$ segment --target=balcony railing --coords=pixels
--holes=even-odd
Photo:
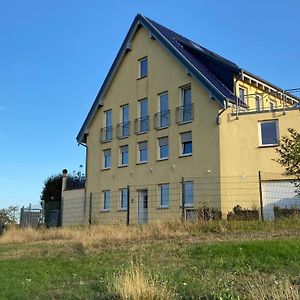
[[[194,118],[194,114],[193,103],[188,105],[177,107],[176,110],[176,122],[180,124],[183,123],[191,122]]]
[[[108,127],[105,127],[101,129],[100,134],[100,141],[103,143],[108,142],[112,140],[112,136],[113,128],[112,126]]]
[[[157,129],[165,128],[169,126],[170,124],[170,111],[168,110],[164,111],[155,113],[154,118],[154,128]]]
[[[149,131],[149,116],[144,116],[146,117],[143,117],[135,119],[135,133],[137,134],[144,133]]]
[[[128,137],[130,134],[130,121],[128,121],[121,123],[117,124],[117,138],[121,139],[124,138]]]

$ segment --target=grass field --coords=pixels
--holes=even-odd
[[[247,222],[191,224],[183,225],[179,223],[124,227],[120,226],[95,226],[91,228],[82,228],[39,230],[24,230],[10,229],[0,239],[0,299],[300,299],[300,219],[266,223]]]

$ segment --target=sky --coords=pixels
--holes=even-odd
[[[44,181],[51,175],[60,173],[65,167],[72,172],[85,164],[85,148],[77,145],[76,137],[127,32],[136,14],[140,13],[181,34],[236,63],[241,67],[285,89],[300,87],[300,0],[275,1],[267,0],[238,1],[224,0],[207,1],[197,0],[174,1],[165,0],[140,1],[66,0],[0,0],[0,194],[0,209],[13,205],[20,206],[39,203]]]

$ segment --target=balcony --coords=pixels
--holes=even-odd
[[[156,129],[160,129],[169,127],[170,123],[170,111],[168,110],[164,111],[155,113],[154,118],[154,128]]]
[[[140,134],[145,133],[149,131],[149,116],[144,116],[146,117],[143,117],[135,119],[135,132],[136,134]]]
[[[107,127],[101,128],[100,133],[100,140],[102,143],[109,142],[112,140],[112,136],[113,128],[114,127],[111,126]]]
[[[194,114],[193,103],[188,105],[177,107],[176,110],[176,122],[179,124],[191,122],[194,118]]]
[[[121,123],[117,124],[117,138],[120,139],[127,138],[130,134],[130,121],[128,121]]]

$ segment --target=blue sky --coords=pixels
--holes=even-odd
[[[300,87],[300,21],[299,16],[300,2],[295,0],[279,1],[220,1],[187,0],[183,1],[124,1],[28,0],[0,0],[0,178],[0,208],[12,205],[25,205],[38,203],[44,180],[52,174],[58,173],[64,168],[75,170],[86,161],[84,147],[78,147],[75,138],[102,83],[135,15],[139,12],[176,31],[231,60],[247,70],[260,76],[285,89],[289,88]]]

